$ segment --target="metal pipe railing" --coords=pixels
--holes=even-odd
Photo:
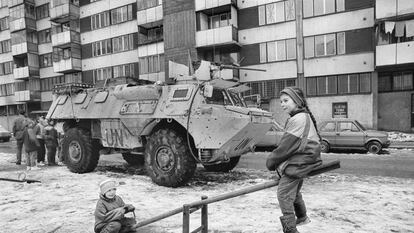
[[[191,213],[201,208],[202,210],[201,221],[201,225],[202,226],[191,232],[199,232],[206,233],[208,230],[208,212],[207,208],[208,204],[209,204],[229,199],[242,195],[254,192],[273,187],[278,185],[279,180],[276,180],[264,183],[227,193],[210,198],[205,197],[207,196],[202,196],[202,200],[183,205],[183,206],[154,217],[135,224],[131,229],[135,229],[152,223],[174,215],[183,212],[183,233],[187,233],[191,231],[189,231],[189,218]],[[331,161],[333,162],[326,163],[316,168],[309,173],[308,176],[312,176],[320,174],[335,169],[340,168],[340,161]]]

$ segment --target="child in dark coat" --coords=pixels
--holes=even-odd
[[[34,130],[35,123],[32,121],[30,121],[23,134],[23,142],[26,153],[26,158],[27,170],[39,170],[38,166],[37,165],[37,154],[38,148],[40,145],[36,137]]]
[[[132,212],[136,209],[133,205],[129,204],[125,204],[121,197],[116,194],[116,181],[112,180],[106,180],[100,183],[100,198],[97,203],[95,213],[95,224],[94,231],[97,233],[119,233],[134,232],[131,228],[136,222],[134,218],[128,218],[124,216],[127,212]]]
[[[58,133],[54,126],[55,125],[53,120],[49,120],[47,125],[44,129],[44,140],[47,152],[47,156],[48,166],[51,166],[56,165],[55,156],[56,156],[56,152],[58,145]]]

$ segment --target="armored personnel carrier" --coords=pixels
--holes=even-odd
[[[254,150],[257,138],[266,133],[272,126],[272,114],[257,108],[248,108],[241,97],[241,92],[248,88],[239,83],[214,77],[214,73],[222,67],[203,61],[193,75],[183,72],[175,76],[176,80],[174,84],[168,85],[159,82],[142,85],[127,84],[97,88],[93,88],[84,84],[69,84],[56,86],[54,100],[47,114],[47,118],[63,123],[64,137],[61,144],[66,166],[73,172],[84,173],[93,171],[96,167],[101,153],[121,153],[127,162],[134,165],[144,162],[148,174],[154,182],[162,186],[175,187],[185,184],[194,174],[198,162],[211,171],[229,171],[237,165],[241,155]],[[170,65],[170,70],[181,70],[174,67]]]

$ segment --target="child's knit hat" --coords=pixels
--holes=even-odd
[[[117,186],[117,182],[111,179],[110,179],[103,181],[99,184],[100,188],[100,193],[103,195],[111,189],[114,188],[118,187]]]

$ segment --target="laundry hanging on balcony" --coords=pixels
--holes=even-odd
[[[391,21],[386,21],[385,24],[385,32],[388,33],[392,33],[393,30],[395,26],[395,22]]]
[[[395,36],[398,37],[403,37],[404,35],[405,21],[397,21],[395,24]]]
[[[412,20],[408,20],[405,22],[406,32],[406,37],[413,37],[414,35],[414,19]]]

